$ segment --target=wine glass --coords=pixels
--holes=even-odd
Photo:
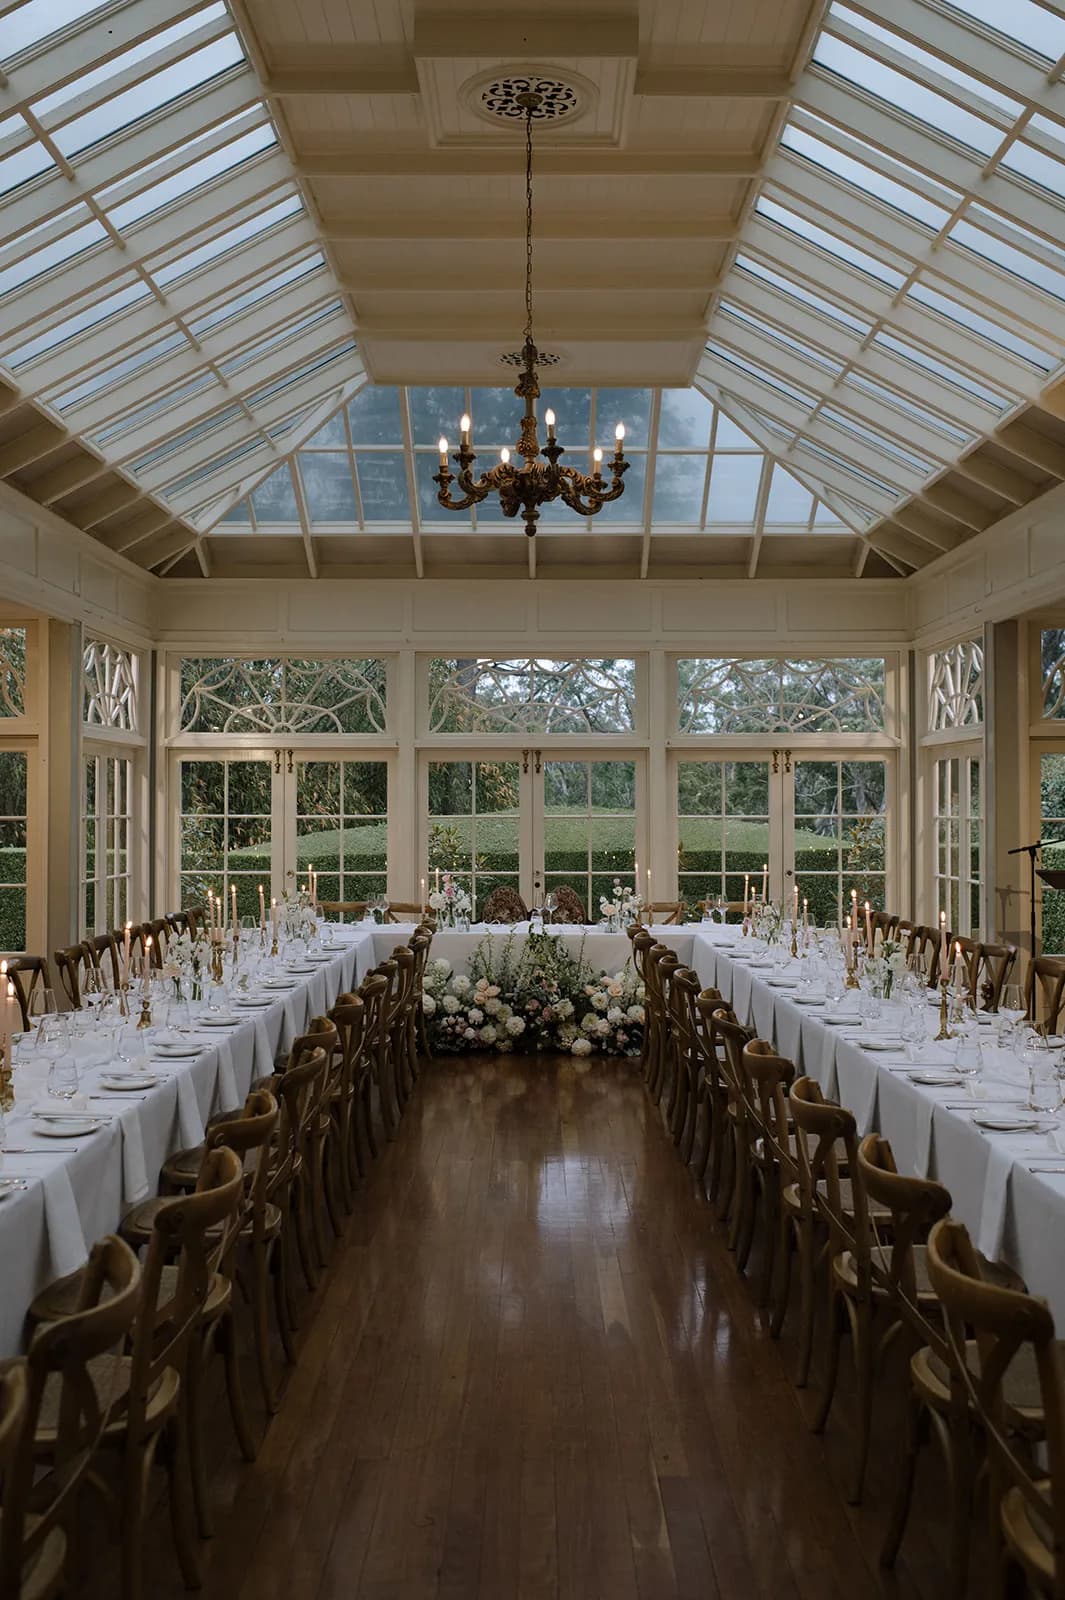
[[[1022,985],[1015,983],[1009,983],[1003,986],[998,1008],[999,1015],[1006,1019],[1008,1033],[1013,1033],[1017,1025],[1026,1015],[1026,1007]]]
[[[30,994],[28,1004],[29,1017],[31,1027],[40,1037],[40,1024],[45,1018],[58,1012],[55,994],[53,989],[38,986]]]

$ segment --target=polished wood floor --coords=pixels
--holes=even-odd
[[[313,1306],[308,1304],[302,1356],[255,1466],[239,1463],[220,1397],[213,1454],[218,1533],[203,1549],[207,1600],[503,1600],[728,1597],[818,1600],[885,1594],[923,1600],[945,1590],[945,1553],[934,1522],[941,1495],[933,1460],[919,1489],[917,1513],[895,1574],[882,1573],[875,1558],[894,1474],[890,1449],[876,1452],[865,1508],[844,1505],[849,1390],[844,1385],[826,1437],[812,1437],[805,1422],[815,1395],[798,1396],[789,1378],[794,1346],[771,1341],[713,1221],[646,1099],[631,1063],[542,1061],[512,1056],[439,1062],[423,1075],[397,1142],[382,1153]],[[183,1594],[161,1510],[149,1536],[148,1591],[154,1600]],[[885,1378],[878,1439],[893,1441],[900,1392]],[[93,1596],[115,1593],[99,1565]]]

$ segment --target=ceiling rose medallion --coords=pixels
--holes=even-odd
[[[452,458],[459,468],[457,475],[448,466],[448,441],[442,437],[439,442],[440,466],[434,477],[441,506],[462,512],[496,494],[505,517],[521,516],[527,536],[535,535],[541,506],[559,498],[582,517],[596,515],[605,504],[619,499],[624,490],[624,474],[630,466],[623,453],[624,425],[619,422],[615,430],[615,450],[609,465],[609,487],[602,470],[602,449],[595,447],[591,474],[559,463],[565,449],[557,442],[555,415],[549,408],[544,416],[548,442],[540,450],[535,403],[541,397],[536,365],[542,360],[533,337],[532,283],[533,237],[532,126],[544,103],[544,96],[533,88],[514,95],[514,102],[524,112],[526,163],[526,218],[525,329],[521,357],[521,374],[513,392],[525,403],[516,451],[525,465],[515,466],[510,448],[503,447],[500,463],[474,479],[471,468],[477,457],[471,445],[472,424],[468,414],[460,419],[460,446]],[[452,498],[451,486],[456,483],[461,497]]]

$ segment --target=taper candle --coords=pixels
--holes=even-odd
[[[762,901],[764,905],[767,901],[768,864],[764,862],[762,872]]]
[[[258,885],[258,893],[260,909],[260,928],[265,928],[265,898],[263,884]]]
[[[948,946],[945,909],[939,912],[940,940],[940,981],[947,980]]]
[[[144,941],[144,960],[143,993],[146,998],[150,995],[151,958],[152,935],[146,935]]]
[[[236,933],[238,929],[237,896],[237,889],[235,884],[231,884],[231,894],[232,924],[233,932]]]
[[[745,873],[744,892],[744,914],[747,914],[749,907],[749,893],[750,875]]]
[[[871,904],[867,899],[864,904],[866,931],[866,942],[867,950],[871,956],[873,952],[873,940],[871,918]]]

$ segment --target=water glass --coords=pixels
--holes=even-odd
[[[874,1022],[880,1020],[882,1008],[882,1001],[880,996],[872,993],[863,986],[859,992],[858,1009],[860,1018],[865,1022]]]
[[[78,1092],[79,1076],[77,1062],[73,1053],[68,1051],[58,1055],[52,1060],[47,1079],[47,1092],[50,1097],[65,1099],[73,1098]]]
[[[904,1012],[900,1030],[900,1035],[904,1043],[907,1062],[915,1063],[919,1058],[921,1050],[927,1039],[927,1019],[923,1011],[910,1002]]]
[[[1026,1071],[1028,1080],[1028,1094],[1027,1103],[1030,1110],[1056,1117],[1062,1102],[1061,1090],[1062,1086],[1057,1075],[1054,1053],[1034,1034],[1028,1034],[1025,1039],[1020,1050],[1020,1059]]]
[[[998,1007],[998,1014],[1006,1019],[1009,1031],[1012,1032],[1018,1022],[1022,1020],[1027,1012],[1022,987],[1018,984],[1012,983],[1004,985]]]

